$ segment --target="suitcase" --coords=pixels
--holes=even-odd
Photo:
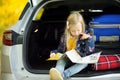
[[[118,53],[119,55],[120,51],[120,15],[118,14],[106,14],[104,15],[99,16],[92,18],[94,19],[90,21],[90,27],[92,27],[94,31],[94,39],[96,43],[96,47],[97,49],[101,49],[104,50],[105,53],[111,53],[109,54],[114,53]]]

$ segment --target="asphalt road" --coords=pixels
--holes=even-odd
[[[2,73],[1,70],[1,48],[0,50],[0,80],[13,80],[12,74],[8,73]]]
[[[1,77],[1,48],[0,50],[0,79]]]
[[[13,80],[12,74],[8,73],[2,73],[1,78],[1,80]]]

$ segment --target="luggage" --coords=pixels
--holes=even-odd
[[[94,35],[94,39],[96,43],[96,50],[102,50],[104,54],[109,54],[107,53],[112,54],[120,54],[120,15],[118,14],[106,14],[104,15],[99,16],[92,18],[94,19],[90,21],[90,27],[92,27],[94,31],[93,33]]]
[[[116,14],[106,14],[108,15],[103,15],[96,17],[91,21],[90,22],[90,26],[93,28],[94,32],[94,37],[95,41],[106,42],[110,41],[115,42],[116,41],[120,41],[120,15]]]
[[[103,24],[120,24],[120,14],[104,14],[106,15],[102,15],[95,17],[94,18],[91,22],[90,20],[90,23]]]

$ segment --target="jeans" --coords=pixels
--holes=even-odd
[[[75,74],[79,72],[88,66],[88,64],[84,64],[76,63],[75,64],[71,62],[65,54],[57,61],[56,67],[55,68],[60,72],[64,79],[66,79]],[[65,70],[66,66],[67,66],[71,64],[74,64],[72,66],[66,69]]]

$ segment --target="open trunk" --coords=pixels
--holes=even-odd
[[[56,61],[47,61],[48,57],[49,59],[50,51],[56,49],[59,43],[61,35],[64,33],[64,29],[66,24],[66,19],[70,12],[75,11],[80,11],[82,15],[83,15],[86,25],[90,24],[89,23],[89,21],[91,21],[93,17],[105,14],[120,14],[120,9],[117,2],[110,0],[103,0],[105,1],[99,0],[100,1],[96,0],[91,2],[88,2],[84,0],[81,0],[84,2],[79,2],[80,1],[78,0],[78,2],[66,2],[56,3],[52,3],[46,6],[44,6],[45,11],[43,13],[40,20],[33,20],[31,23],[28,36],[29,36],[27,40],[28,40],[28,44],[26,44],[27,48],[26,63],[28,70],[33,73],[49,73],[49,70],[50,68],[55,66],[56,65]],[[102,42],[96,42],[96,51],[103,51],[101,55],[107,54],[105,55],[112,54],[120,54],[120,44],[119,42],[109,43],[111,42],[106,43]],[[86,77],[102,75],[107,74],[116,73],[120,73],[120,68],[108,70],[102,71],[98,71],[92,70],[92,66],[90,64],[88,67],[81,72],[75,75],[76,76]],[[88,11],[91,9],[97,9],[104,10],[101,12],[92,12]],[[113,46],[117,46],[118,47],[113,47]],[[115,13],[115,9],[117,9],[116,11]],[[80,10],[85,10],[83,11]],[[104,47],[107,46],[109,47]],[[91,0],[87,0],[89,1]]]

